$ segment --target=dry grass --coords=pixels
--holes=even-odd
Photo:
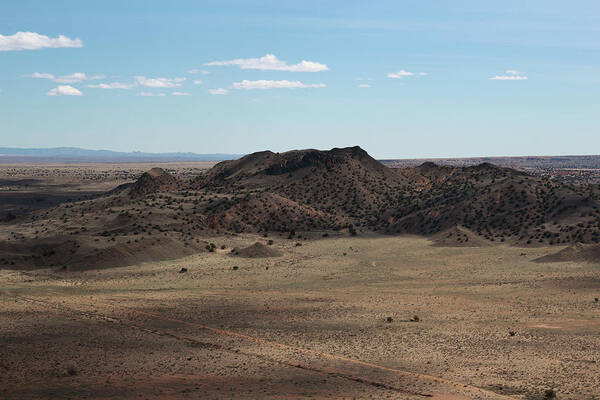
[[[307,242],[295,247],[296,239],[244,235],[237,237],[216,236],[206,239],[216,244],[216,250],[174,261],[147,263],[124,268],[79,272],[1,272],[2,312],[0,360],[0,384],[7,398],[105,397],[186,398],[339,398],[343,397],[420,398],[416,393],[459,399],[493,398],[492,392],[516,398],[537,395],[552,387],[560,399],[588,399],[600,392],[598,319],[599,265],[571,263],[540,264],[531,261],[555,250],[545,247],[525,250],[508,246],[469,248],[432,246],[428,240],[414,237],[381,237],[335,238]],[[282,258],[250,259],[229,257],[230,249],[272,239]],[[70,365],[76,367],[76,375],[66,374]],[[455,386],[446,381],[460,382],[470,386]],[[487,389],[489,393],[477,392],[472,387]]]

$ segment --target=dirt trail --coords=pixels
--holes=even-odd
[[[20,301],[38,304],[55,310],[63,314],[113,323],[145,332],[195,344],[205,348],[217,351],[226,351],[253,357],[276,364],[283,365],[352,381],[402,394],[428,398],[435,398],[442,393],[466,396],[473,400],[488,399],[516,400],[515,397],[500,394],[470,385],[434,376],[399,369],[338,355],[302,348],[241,333],[183,320],[111,303],[88,302],[81,299],[77,303],[97,309],[102,308],[104,312],[94,311],[86,311],[66,306],[55,302],[18,295],[10,294],[9,296]],[[201,340],[196,336],[185,335],[164,329],[159,329],[134,322],[128,315],[132,314],[153,320],[178,324],[202,330],[215,336],[214,340]],[[292,352],[281,360],[269,355],[241,350],[232,346],[218,343],[219,338],[230,337],[257,344],[262,348],[269,347]],[[407,381],[404,385],[392,384],[366,377],[361,371],[352,371],[353,367],[366,368],[383,373],[389,373]],[[319,358],[332,360],[342,365],[334,368],[319,363]],[[428,386],[430,390],[415,390],[408,387]],[[309,358],[303,361],[299,354]],[[121,311],[118,316],[115,311]],[[278,352],[265,351],[274,354]]]

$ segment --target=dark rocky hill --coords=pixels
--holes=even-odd
[[[179,181],[167,172],[160,168],[154,168],[142,174],[138,180],[131,186],[130,191],[132,195],[137,197],[159,192],[167,192],[175,190],[179,187]]]
[[[220,163],[205,175],[195,180],[192,185],[196,189],[218,191],[228,198],[207,209],[218,224],[227,228],[242,230],[289,230],[334,229],[367,230],[391,233],[435,234],[456,226],[462,226],[491,242],[497,241],[531,245],[598,241],[600,228],[598,186],[574,186],[487,163],[469,167],[441,167],[429,162],[416,167],[395,170],[387,168],[372,158],[359,147],[327,151],[305,150],[277,154],[269,152],[254,153],[239,160]]]
[[[525,246],[587,244],[600,243],[600,191],[598,185],[573,185],[485,163],[467,167],[438,166],[429,162],[413,168],[390,169],[375,160],[359,147],[327,150],[305,150],[282,153],[263,152],[251,154],[238,160],[219,163],[205,173],[187,182],[181,181],[160,169],[151,169],[135,182],[96,198],[63,204],[34,212],[3,224],[4,232],[10,232],[1,265],[35,267],[52,262],[61,265],[120,265],[146,259],[144,254],[159,258],[171,258],[203,249],[207,244],[202,239],[212,235],[245,232],[285,232],[285,236],[334,234],[353,235],[374,232],[389,234],[415,234],[427,236],[439,245],[476,246],[503,243]],[[49,255],[48,245],[58,249]]]

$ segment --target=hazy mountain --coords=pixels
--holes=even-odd
[[[14,162],[35,160],[40,161],[47,161],[52,160],[74,162],[120,162],[135,161],[139,162],[168,161],[219,161],[237,159],[242,155],[230,154],[198,154],[190,152],[164,153],[128,152],[121,152],[106,150],[92,150],[73,147],[39,148],[16,148],[0,147],[0,159],[14,161]]]

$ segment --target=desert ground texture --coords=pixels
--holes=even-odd
[[[163,163],[159,174],[148,174],[154,164],[0,164],[0,348],[0,399],[444,399],[600,400],[600,246],[575,242],[578,237],[592,240],[599,213],[593,191],[585,192],[572,182],[559,188],[574,211],[567,211],[563,229],[548,216],[547,228],[561,233],[562,241],[547,241],[538,228],[534,243],[520,246],[496,233],[483,230],[481,235],[460,225],[431,234],[383,234],[355,224],[355,229],[258,231],[233,229],[226,223],[252,216],[243,227],[252,228],[268,217],[274,227],[280,221],[301,226],[314,217],[327,227],[325,216],[349,218],[388,207],[371,195],[385,189],[382,178],[394,181],[398,172],[415,191],[408,194],[416,199],[432,187],[443,193],[430,202],[434,214],[462,180],[439,186],[438,181],[456,176],[492,187],[498,202],[512,194],[517,186],[500,187],[506,179],[527,179],[539,194],[550,185],[544,178],[524,177],[490,167],[456,170],[426,164],[413,169],[385,170],[367,156],[340,151],[356,170],[351,177],[339,175],[340,167],[322,167],[335,158],[323,153],[301,153],[300,169],[315,169],[322,181],[296,181],[278,155],[261,153],[258,162],[220,165],[212,171],[213,163]],[[220,178],[230,174],[244,186],[204,188],[193,193],[180,182],[193,182],[203,176]],[[367,194],[362,208],[344,196],[357,179],[372,173],[376,177],[355,187]],[[513,202],[521,207],[536,207],[540,219],[548,202],[535,203],[528,194]],[[318,208],[324,191],[336,201]],[[312,189],[305,207],[281,196],[300,200]],[[210,211],[224,224],[211,227]],[[466,211],[478,200],[465,197]],[[509,218],[522,208],[503,210]],[[212,203],[228,208],[220,215]],[[280,182],[298,183],[293,191]],[[493,218],[502,215],[490,208]]]
[[[113,189],[118,185],[130,182],[155,165],[151,163],[80,163],[76,164],[60,163],[13,163],[3,162],[0,156],[0,221],[8,214],[19,215],[39,209],[50,207],[68,201],[74,201],[86,199]],[[168,162],[159,165],[177,177],[191,177],[213,166],[216,162]]]
[[[480,247],[439,247],[426,238],[406,236],[329,237],[316,240],[290,240],[277,234],[269,238],[248,234],[211,238],[218,250],[171,261],[153,262],[120,268],[79,272],[48,270],[0,272],[1,309],[0,338],[0,397],[8,399],[39,398],[261,398],[536,399],[552,388],[561,399],[595,399],[600,393],[600,303],[594,300],[600,295],[600,265],[571,263],[539,263],[531,261],[557,249],[542,247],[525,249],[503,245]],[[230,249],[270,240],[282,257],[250,258],[231,256]]]

